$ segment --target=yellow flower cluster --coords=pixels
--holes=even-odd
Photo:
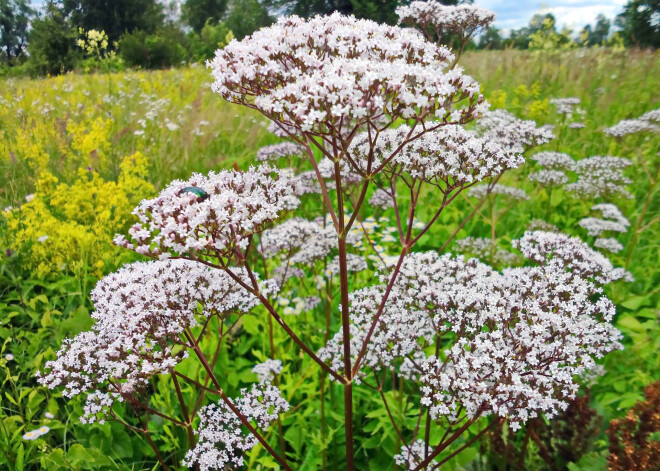
[[[80,27],[79,32],[83,37],[77,41],[78,46],[84,50],[88,55],[99,55],[101,51],[107,49],[108,45],[108,37],[105,31],[98,31],[93,29],[86,32]]]
[[[37,183],[37,193],[19,208],[11,209],[5,213],[8,232],[7,246],[22,258],[25,268],[31,271],[35,277],[42,278],[65,270],[77,274],[88,272],[95,276],[100,276],[115,265],[125,252],[112,246],[112,239],[115,233],[125,230],[131,219],[131,211],[140,200],[151,195],[155,190],[147,180],[148,172],[146,158],[139,152],[122,159],[118,181],[106,181],[98,173],[80,169],[76,180],[71,184],[59,183],[57,178],[44,170]]]
[[[210,89],[208,73],[202,66],[179,70],[134,72],[85,75],[73,74],[39,80],[23,79],[7,79],[0,88],[0,257],[8,249],[17,256],[16,261],[37,277],[53,276],[59,272],[100,274],[121,263],[120,257],[134,257],[131,253],[111,246],[113,234],[124,232],[131,219],[130,213],[137,204],[155,191],[152,185],[161,187],[176,178],[187,177],[193,172],[230,165],[233,160],[252,159],[264,136],[270,139],[263,122],[242,110],[219,102]],[[16,208],[4,213],[7,207]]]
[[[548,98],[540,99],[541,91],[541,87],[539,83],[535,81],[530,88],[523,84],[514,88],[510,96],[505,90],[495,90],[490,93],[487,98],[493,109],[507,109],[515,112],[524,118],[531,119],[537,121],[542,121],[551,113],[551,106]]]

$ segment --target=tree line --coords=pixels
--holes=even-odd
[[[18,74],[25,73],[36,75],[63,73],[85,65],[85,51],[76,44],[86,30],[104,31],[108,41],[107,51],[113,51],[116,66],[160,68],[209,59],[217,49],[233,38],[241,39],[259,28],[272,24],[278,15],[295,14],[306,17],[337,11],[390,24],[397,23],[396,6],[411,1],[383,0],[185,0],[181,5],[153,0],[48,0],[38,9],[28,0],[0,0],[0,69]],[[660,47],[660,0],[629,0],[613,24],[601,14],[593,26],[587,25],[577,35],[568,29],[558,30],[553,15],[535,15],[527,26],[512,30],[506,38],[498,28],[490,28],[468,47],[473,49],[536,48],[540,49],[614,44],[629,47]],[[440,0],[445,4],[460,4],[462,0]]]

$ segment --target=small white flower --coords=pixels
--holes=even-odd
[[[5,360],[8,361],[12,361],[14,360],[14,356],[11,354],[6,354],[5,356]]]

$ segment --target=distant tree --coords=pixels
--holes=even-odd
[[[186,58],[186,37],[182,30],[170,25],[151,34],[139,30],[132,33],[127,33],[122,36],[119,42],[119,55],[129,67],[137,67],[153,69],[158,68],[166,68],[180,65]]]
[[[479,49],[487,49],[492,50],[503,49],[504,43],[499,31],[496,27],[490,27],[480,37],[478,45]]]
[[[235,37],[223,21],[215,25],[207,23],[199,34],[192,32],[188,35],[189,41],[189,57],[193,60],[203,62],[213,58],[217,50],[223,48]]]
[[[263,27],[271,25],[275,20],[270,16],[265,4],[258,0],[233,0],[230,6],[228,16],[224,22],[228,28],[239,41],[246,36]]]
[[[0,60],[12,66],[16,61],[24,55],[27,43],[28,31],[29,22],[34,13],[30,5],[28,0],[0,0]]]
[[[532,18],[529,28],[532,32],[529,37],[529,49],[535,49],[552,50],[556,49],[572,47],[576,44],[571,40],[572,31],[565,26],[559,33],[556,29],[554,15],[549,14],[544,16],[536,15]],[[537,28],[539,18],[542,24]]]
[[[394,0],[351,0],[351,4],[353,9],[352,14],[359,18],[365,18],[373,20],[380,23],[386,23],[392,25],[398,24],[398,18],[395,12],[396,8],[401,2]]]
[[[54,75],[66,72],[74,68],[81,55],[80,48],[75,44],[78,37],[78,32],[63,15],[61,11],[51,0],[45,7],[45,14],[32,22],[29,37],[28,49],[29,55],[28,63],[32,72],[38,74],[49,74]]]
[[[504,40],[504,46],[519,49],[528,49],[530,40],[530,33],[529,28],[525,27],[520,28],[511,30],[509,37]]]
[[[153,33],[162,26],[164,18],[162,4],[156,0],[61,0],[62,10],[65,16],[70,18],[72,24],[86,30],[93,29],[105,31],[111,43],[118,40],[125,33],[138,30]]]
[[[591,46],[590,41],[592,40],[593,36],[593,32],[591,26],[592,25],[586,24],[582,29],[579,34],[579,44],[582,46]]]
[[[330,14],[337,11],[343,14],[352,14],[359,18],[365,18],[380,22],[391,24],[396,24],[398,19],[394,11],[398,5],[405,5],[410,4],[412,0],[405,0],[401,1],[395,0],[268,0],[268,6],[272,6],[278,8],[283,8],[286,12],[305,17],[309,17],[319,14],[323,15]],[[473,0],[437,0],[441,3],[446,5],[467,4],[473,3]]]
[[[621,29],[620,34],[626,46],[649,47],[656,48],[660,47],[660,0],[630,0],[626,5],[623,12],[616,17],[615,25]]]
[[[600,45],[606,42],[609,36],[610,31],[611,27],[611,21],[600,13],[597,17],[596,23],[593,29],[593,33],[590,38],[589,45]]]
[[[216,25],[222,20],[227,10],[228,4],[228,0],[186,0],[182,7],[182,18],[186,24],[190,26],[195,32],[200,33],[206,24]]]

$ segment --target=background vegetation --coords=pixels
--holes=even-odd
[[[78,69],[85,70],[110,67],[117,71],[126,68],[166,68],[194,62],[202,62],[212,57],[214,52],[233,38],[241,39],[254,31],[275,21],[275,16],[292,13],[307,17],[317,14],[328,14],[336,11],[391,24],[397,23],[395,7],[410,1],[343,0],[186,0],[182,2],[149,0],[50,0],[37,4],[28,0],[0,0],[0,76],[55,75]],[[512,30],[505,38],[498,28],[491,28],[468,45],[468,49],[550,49],[600,46],[654,48],[660,47],[660,5],[657,0],[629,0],[613,23],[601,14],[593,25],[587,25],[580,31],[558,30],[554,16],[550,14],[535,14],[527,26]],[[104,31],[108,38],[108,52],[116,52],[116,60],[102,65],[95,61],[89,61],[74,42],[90,30]],[[472,0],[442,0],[444,4],[472,3]]]
[[[90,327],[89,292],[98,278],[137,256],[111,246],[112,237],[132,224],[131,210],[138,200],[151,196],[171,180],[212,169],[250,166],[260,146],[277,142],[261,116],[224,102],[210,91],[210,74],[199,66],[174,70],[119,72],[107,69],[95,74],[68,74],[48,79],[6,79],[0,94],[0,208],[7,208],[0,217],[0,395],[0,466],[11,470],[38,469],[154,469],[157,464],[147,444],[117,423],[88,426],[79,423],[82,401],[64,401],[60,392],[39,388],[33,376],[66,338]],[[482,85],[483,91],[495,108],[506,108],[521,117],[556,126],[557,139],[545,148],[565,152],[578,159],[596,155],[616,155],[636,162],[628,171],[633,198],[615,200],[634,227],[621,241],[627,249],[611,259],[632,272],[637,280],[608,288],[618,310],[616,325],[625,335],[626,350],[609,355],[603,363],[606,373],[586,389],[566,417],[533,425],[539,439],[524,443],[524,431],[515,436],[503,430],[474,445],[457,459],[447,464],[447,469],[605,469],[610,448],[631,446],[605,434],[610,420],[623,418],[643,396],[644,387],[660,379],[659,268],[657,187],[643,171],[659,167],[660,142],[657,134],[637,134],[621,139],[605,137],[603,128],[659,107],[660,65],[656,52],[603,49],[477,52],[466,54],[461,63]],[[326,442],[313,424],[318,423],[318,373],[311,364],[307,374],[284,386],[283,393],[303,408],[302,413],[283,421],[287,450],[306,470],[320,467],[319,447],[340,447],[342,421],[340,391],[336,390],[337,406],[330,408]],[[575,199],[562,191],[550,194],[527,180],[525,167],[503,182],[522,186],[535,197],[512,208],[497,224],[506,241],[522,234],[531,218],[546,218],[566,232],[587,238],[576,222],[588,215],[592,202]],[[250,367],[268,356],[267,316],[248,316],[240,334],[224,345],[216,370],[230,396],[256,379]],[[362,424],[358,456],[365,469],[391,469],[397,441],[386,416],[358,417]],[[424,249],[438,248],[472,206],[466,198],[451,209],[423,241]],[[580,96],[584,129],[571,129],[549,101],[553,97]],[[181,439],[164,423],[153,423],[156,439],[172,460],[181,456]],[[325,320],[311,312],[287,320],[295,330],[314,339]],[[276,331],[275,342],[284,361],[300,361],[296,348]],[[490,235],[490,226],[477,217],[460,232],[458,237]],[[412,405],[399,403],[395,389],[388,391],[396,417],[413,416]],[[273,469],[257,446],[249,455],[250,469]],[[33,442],[20,439],[23,433],[47,425],[51,431]],[[160,389],[156,381],[153,394],[156,401],[171,401],[171,393]],[[359,391],[356,402],[381,400],[369,389]],[[643,221],[638,218],[646,204],[648,211]],[[637,414],[656,408],[641,405]]]

